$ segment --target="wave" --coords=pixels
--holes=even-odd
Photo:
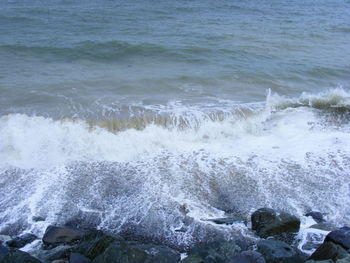
[[[35,56],[42,56],[58,58],[70,61],[79,60],[81,59],[103,61],[113,61],[127,56],[158,55],[163,54],[167,51],[163,47],[155,45],[147,44],[134,45],[126,42],[113,41],[101,43],[97,43],[90,41],[85,41],[71,47],[61,47],[39,46],[8,45],[4,45],[0,47],[3,51]]]
[[[148,43],[133,43],[122,41],[114,41],[104,42],[84,41],[67,46],[35,46],[12,44],[14,45],[4,45],[0,46],[0,52],[6,54],[15,54],[23,56],[28,56],[72,62],[70,61],[84,60],[102,62],[112,62],[121,60],[127,58],[142,57],[146,57],[170,59],[173,61],[186,62],[211,62],[208,57],[221,55],[222,56],[238,59],[244,57],[270,58],[270,55],[258,54],[255,49],[248,51],[244,49],[214,48],[196,45],[164,45]]]
[[[226,148],[225,144],[234,141],[239,141],[245,138],[256,139],[274,132],[282,132],[278,136],[286,136],[290,135],[288,130],[278,131],[274,130],[276,126],[280,125],[280,121],[290,121],[289,129],[301,134],[310,134],[310,129],[330,130],[335,129],[346,133],[349,129],[350,116],[350,93],[340,88],[317,94],[311,94],[303,93],[299,98],[291,99],[269,92],[265,103],[246,104],[233,106],[231,102],[221,101],[220,106],[208,105],[187,106],[180,103],[172,103],[165,106],[155,105],[104,109],[103,116],[118,116],[120,117],[92,120],[72,119],[66,118],[59,120],[37,116],[30,116],[23,114],[10,114],[0,118],[0,150],[2,164],[24,165],[35,166],[37,162],[41,164],[64,161],[84,161],[88,160],[103,161],[129,161],[153,153],[157,154],[163,151],[182,151],[180,146],[199,151],[203,146],[222,144]],[[112,151],[122,146],[123,152]],[[300,120],[295,118],[303,114],[306,115]],[[293,127],[300,122],[301,127]],[[40,133],[40,137],[35,136]]]
[[[184,105],[180,102],[172,102],[162,106],[123,106],[117,105],[113,107],[110,106],[98,105],[103,108],[101,115],[105,117],[103,120],[88,120],[87,123],[92,130],[96,126],[101,127],[113,132],[117,132],[130,129],[143,130],[149,125],[153,125],[169,129],[175,129],[179,130],[192,129],[197,130],[204,124],[211,122],[219,123],[225,122],[229,122],[233,123],[243,121],[247,121],[264,112],[274,112],[292,108],[306,107],[312,109],[323,110],[323,115],[332,114],[334,119],[344,119],[345,122],[350,119],[350,93],[339,87],[317,94],[303,93],[299,98],[288,98],[269,91],[265,103],[255,103],[239,104],[229,101],[216,101],[220,106],[212,103],[204,105],[201,104],[188,106]]]
[[[84,41],[68,47],[42,46],[10,45],[4,45],[0,46],[0,52],[25,55],[28,56],[49,58],[67,61],[85,60],[103,62],[111,62],[123,59],[127,57],[141,57],[145,56],[171,58],[176,60],[185,61],[194,60],[199,61],[206,58],[197,55],[202,55],[204,56],[217,51],[208,48],[194,47],[167,47],[160,45],[146,43],[136,44],[120,41],[97,42],[89,41]],[[227,50],[218,51],[219,52],[230,52]]]
[[[10,23],[30,23],[38,21],[39,20],[35,17],[19,16],[8,16],[0,15],[0,23],[5,23],[3,24]]]
[[[280,95],[276,94],[271,95],[271,91],[267,99],[269,106],[277,110],[285,109],[292,107],[308,107],[317,109],[332,110],[342,110],[346,111],[350,110],[350,92],[347,91],[340,87],[335,89],[331,89],[327,91],[316,94],[308,93],[304,92],[300,97],[290,99]]]
[[[330,111],[336,106],[344,107],[348,92],[338,89],[316,95],[304,94],[298,98],[290,100],[274,94],[268,94],[265,106],[248,114],[231,114],[218,119],[202,119],[195,128],[178,129],[152,123],[139,130],[131,129],[113,132],[84,121],[60,120],[56,121],[49,118],[19,114],[13,114],[0,117],[0,210],[0,232],[13,234],[24,229],[40,234],[47,224],[55,223],[80,222],[118,233],[136,233],[147,238],[162,240],[166,243],[177,246],[186,246],[194,242],[217,237],[228,239],[237,234],[252,235],[248,228],[241,223],[230,226],[215,226],[206,219],[229,216],[247,219],[253,210],[265,206],[286,210],[300,216],[312,209],[327,213],[330,221],[342,224],[349,221],[349,200],[350,138],[349,120],[336,126],[325,123],[322,114],[325,106],[319,107],[320,100]],[[33,222],[32,216],[45,217],[45,222]]]

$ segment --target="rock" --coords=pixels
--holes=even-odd
[[[247,247],[244,241],[231,241],[219,241],[208,243],[202,243],[198,244],[194,247],[188,252],[189,257],[192,256],[196,256],[202,258],[203,262],[225,262],[240,254],[242,250],[246,250]]]
[[[266,263],[266,262],[263,256],[259,253],[255,251],[245,251],[241,253],[241,254],[234,257],[230,260],[229,259],[228,263]]]
[[[326,236],[325,241],[330,241],[336,244],[338,244],[342,246],[343,248],[347,250],[350,249],[350,227],[343,227],[339,229],[331,232]]]
[[[323,214],[320,212],[314,211],[310,211],[312,212],[308,212],[308,213],[304,215],[307,216],[311,216],[317,223],[321,223],[325,222],[324,217],[323,219]]]
[[[337,260],[336,263],[350,263],[350,254],[347,254],[345,257]]]
[[[285,233],[294,233],[299,231],[300,225],[300,220],[296,217],[287,213],[283,212],[276,212],[275,210],[267,208],[261,208],[254,212],[251,217],[252,225],[252,229],[256,231],[257,235],[263,238],[266,238],[270,236],[279,235]]]
[[[90,231],[85,234],[82,238],[81,242],[75,246],[74,250],[82,254],[91,259],[93,259],[104,252],[111,243],[117,240],[123,240],[121,237],[117,236],[111,236],[106,234],[101,231]]]
[[[148,254],[149,258],[149,263],[175,263],[180,261],[180,253],[172,249],[165,246],[160,245],[146,244],[141,244],[139,245],[133,245],[133,247],[139,248],[146,252]]]
[[[11,237],[7,235],[0,235],[0,243],[5,242],[12,239],[11,238]]]
[[[102,255],[100,255],[93,260],[93,263],[114,263],[118,262],[133,263],[145,263],[148,258],[148,256],[146,252],[141,249],[138,248],[128,247],[126,242],[124,241],[116,241],[112,243],[109,246]]]
[[[58,259],[60,260],[55,260],[50,263],[69,263],[69,261],[64,259]]]
[[[309,257],[309,259],[316,260],[326,260],[330,259],[334,261],[345,257],[347,253],[346,252],[341,246],[329,241],[325,241],[322,245],[318,247],[314,253]]]
[[[317,223],[319,224],[315,224],[309,227],[312,228],[326,231],[333,231],[337,229],[333,226],[329,224],[325,223]]]
[[[201,257],[197,255],[191,255],[187,257],[181,261],[179,262],[184,263],[202,263],[204,262],[202,257]]]
[[[335,263],[331,260],[326,260],[318,261],[312,260],[308,260],[304,262],[307,263]]]
[[[60,245],[48,250],[39,250],[31,252],[31,256],[32,255],[37,258],[44,262],[50,262],[56,260],[57,260],[68,257],[72,250],[72,246],[62,245]]]
[[[69,263],[92,263],[92,261],[84,256],[78,253],[72,253],[69,258]]]
[[[295,240],[296,233],[288,232],[290,233],[282,233],[278,235],[273,236],[273,240],[276,240],[284,242],[288,244],[289,245],[293,246],[293,244]]]
[[[32,219],[32,221],[36,222],[45,221],[45,218],[44,218],[40,216],[33,216]]]
[[[246,225],[247,223],[240,219],[234,218],[216,218],[212,219],[204,219],[204,221],[207,221],[212,222],[216,224],[220,224],[231,225],[235,223],[242,223]]]
[[[305,257],[301,253],[301,252],[294,248],[290,246],[284,242],[273,240],[263,240],[257,243],[258,248],[257,250],[263,255],[266,261],[266,263],[301,263],[305,261]]]
[[[1,260],[1,259],[5,257],[10,251],[9,249],[0,243],[0,262]]]
[[[74,228],[64,227],[49,226],[46,230],[42,240],[45,245],[49,245],[54,246],[60,244],[69,244],[82,238],[86,232],[82,230]]]
[[[41,261],[33,257],[27,253],[19,250],[10,250],[2,259],[0,262],[3,263],[41,263]]]
[[[21,248],[37,239],[37,236],[33,234],[29,233],[26,233],[6,242],[6,244],[10,247],[17,248]]]

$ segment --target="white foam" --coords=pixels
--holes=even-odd
[[[75,161],[106,161],[127,162],[152,157],[165,151],[176,154],[204,150],[218,157],[237,156],[244,159],[256,154],[261,158],[269,161],[284,158],[302,162],[309,151],[322,155],[326,152],[344,150],[346,153],[350,146],[348,133],[338,130],[333,130],[316,127],[320,121],[312,110],[304,108],[294,108],[280,111],[275,113],[270,117],[270,112],[264,111],[254,116],[242,120],[230,118],[220,122],[209,121],[203,122],[198,129],[189,129],[182,131],[168,129],[154,125],[150,125],[143,130],[137,131],[132,129],[115,134],[101,128],[89,129],[88,125],[83,122],[57,121],[41,117],[33,117],[17,114],[5,116],[0,119],[0,167],[11,166],[22,168],[30,168],[45,167]]]
[[[330,231],[329,231],[313,228],[311,226],[318,223],[311,217],[309,217],[303,216],[302,218],[301,216],[301,221],[300,230],[296,238],[297,241],[298,239],[298,248],[303,252],[310,255],[317,249],[313,248],[304,248],[304,247],[307,243],[311,243],[315,245],[315,247],[316,247],[322,244],[326,236]]]
[[[320,111],[306,106],[277,109],[276,105],[284,100],[269,94],[265,109],[249,115],[229,116],[220,121],[202,118],[198,127],[183,129],[169,129],[162,126],[149,125],[143,130],[131,129],[115,133],[98,127],[92,128],[83,121],[57,121],[47,118],[14,114],[0,117],[0,183],[4,184],[6,194],[0,202],[0,206],[4,211],[1,216],[2,228],[15,223],[18,217],[24,215],[32,232],[40,232],[44,227],[77,210],[98,212],[101,216],[100,227],[120,229],[132,222],[148,233],[155,218],[164,223],[158,234],[173,238],[175,236],[182,241],[199,231],[197,225],[184,234],[176,231],[186,224],[180,220],[183,216],[176,206],[186,204],[189,210],[187,216],[202,224],[212,225],[200,219],[225,217],[224,209],[236,209],[246,215],[263,206],[283,209],[299,215],[310,208],[329,213],[330,220],[344,222],[348,219],[349,178],[346,171],[350,169],[350,148],[349,123],[344,122],[335,127],[326,123]],[[32,222],[31,217],[45,213],[46,222]],[[13,183],[7,181],[13,173]],[[77,190],[80,183],[84,191]],[[115,188],[107,187],[117,182]],[[197,107],[192,116],[196,116]]]

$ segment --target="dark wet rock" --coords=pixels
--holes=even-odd
[[[204,263],[203,258],[201,256],[195,255],[190,255],[179,262],[184,263]]]
[[[337,229],[337,228],[331,225],[332,224],[324,223],[317,223],[319,224],[315,224],[309,227],[311,228],[327,231],[333,231]]]
[[[251,217],[252,223],[252,229],[256,231],[257,235],[263,238],[266,238],[270,236],[279,235],[283,233],[294,233],[299,231],[300,225],[300,220],[296,217],[287,213],[283,212],[278,212],[272,209],[266,208],[261,208],[254,212]]]
[[[304,262],[307,263],[335,263],[331,260],[326,260],[318,261],[312,260],[308,260]]]
[[[240,253],[248,248],[244,241],[236,241],[219,241],[208,243],[202,243],[198,244],[194,247],[188,252],[189,257],[196,256],[204,261],[202,262],[225,262],[240,254]]]
[[[212,219],[204,219],[204,221],[207,221],[212,222],[216,224],[220,224],[231,225],[235,223],[242,223],[246,225],[247,223],[247,222],[237,218],[216,218]]]
[[[145,263],[148,258],[148,254],[144,251],[142,249],[133,247],[129,247],[125,241],[116,241],[112,243],[109,246],[102,255],[100,255],[93,260],[93,263],[114,263],[118,262],[133,263]]]
[[[301,263],[305,261],[305,256],[299,251],[297,249],[290,246],[284,242],[279,241],[275,240],[263,240],[259,242],[258,241],[257,247],[258,245],[258,252],[260,252],[264,257],[266,261],[266,263]]]
[[[92,262],[88,257],[87,259],[84,255],[77,253],[71,253],[69,259],[69,263],[92,263]]]
[[[45,245],[54,246],[60,244],[69,244],[82,238],[86,232],[82,230],[74,228],[66,227],[49,226],[46,230],[42,240]]]
[[[336,263],[350,263],[350,254],[347,254],[345,257],[337,260]]]
[[[5,257],[10,251],[8,248],[0,243],[0,262],[1,260],[1,259]]]
[[[10,247],[17,248],[21,248],[37,239],[37,236],[33,234],[29,233],[25,233],[25,234],[19,236],[6,242],[6,244]]]
[[[286,232],[288,233],[282,233],[278,235],[274,235],[272,239],[272,240],[276,240],[284,242],[288,244],[289,245],[293,245],[295,241],[295,239],[296,233],[290,232]]]
[[[15,249],[11,250],[0,260],[0,263],[41,263],[41,261],[33,257],[27,253],[19,250],[13,250]]]
[[[350,249],[350,227],[343,227],[339,229],[331,232],[326,236],[325,241],[330,241],[336,244],[338,244],[340,245],[347,250]]]
[[[148,244],[140,244],[138,245],[131,245],[134,247],[141,249],[147,253],[149,259],[149,263],[175,263],[180,261],[180,253],[168,247],[160,245]]]
[[[60,260],[55,260],[50,263],[69,263],[69,261],[65,259],[58,259]]]
[[[43,262],[50,262],[56,260],[57,260],[68,257],[72,250],[72,246],[64,245],[60,245],[48,250],[39,250],[30,252],[31,255],[39,259]]]
[[[313,218],[317,223],[321,223],[325,222],[325,220],[322,213],[317,211],[310,211],[312,212],[307,212],[309,213],[305,214],[305,216],[309,216]]]
[[[33,216],[32,219],[35,223],[36,222],[45,221],[45,218],[40,216]]]
[[[265,259],[264,259],[263,255],[255,251],[245,251],[241,253],[241,254],[234,257],[230,260],[229,259],[228,263],[266,263]]]
[[[329,241],[325,241],[322,245],[318,247],[316,251],[309,257],[309,259],[316,260],[326,260],[330,259],[334,261],[338,259],[344,258],[347,254],[346,250],[342,247],[341,246]]]
[[[174,230],[176,231],[174,232],[183,232],[184,233],[188,231],[188,228],[186,227],[182,227]]]
[[[187,204],[182,204],[184,205],[180,205],[179,210],[183,215],[187,215],[190,211]]]
[[[92,211],[79,211],[76,215],[68,220],[65,224],[65,226],[73,228],[86,229],[93,229],[97,227],[101,222],[101,217],[100,213]]]
[[[82,238],[80,243],[75,246],[74,250],[82,254],[91,259],[93,259],[104,252],[108,247],[111,243],[117,240],[123,240],[121,237],[117,236],[111,236],[106,234],[101,231],[88,231]]]

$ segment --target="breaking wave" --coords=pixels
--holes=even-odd
[[[131,235],[136,234],[154,240],[159,240],[175,246],[186,246],[195,241],[217,237],[229,238],[237,234],[252,236],[244,222],[253,210],[265,206],[281,209],[300,215],[311,209],[326,213],[330,221],[341,225],[349,220],[349,174],[350,164],[349,93],[341,88],[318,94],[302,94],[299,98],[290,99],[269,93],[265,103],[257,107],[241,105],[231,111],[221,110],[219,104],[216,110],[194,110],[189,105],[185,114],[172,114],[170,110],[151,110],[149,119],[141,116],[133,120],[142,124],[119,127],[108,125],[108,121],[60,120],[20,114],[13,114],[0,117],[0,184],[2,188],[0,195],[0,231],[14,234],[28,229],[39,234],[49,223],[92,225],[109,231]],[[237,218],[237,223],[230,226],[217,226],[206,219],[226,216]],[[32,216],[41,216],[45,221],[35,222]]]

